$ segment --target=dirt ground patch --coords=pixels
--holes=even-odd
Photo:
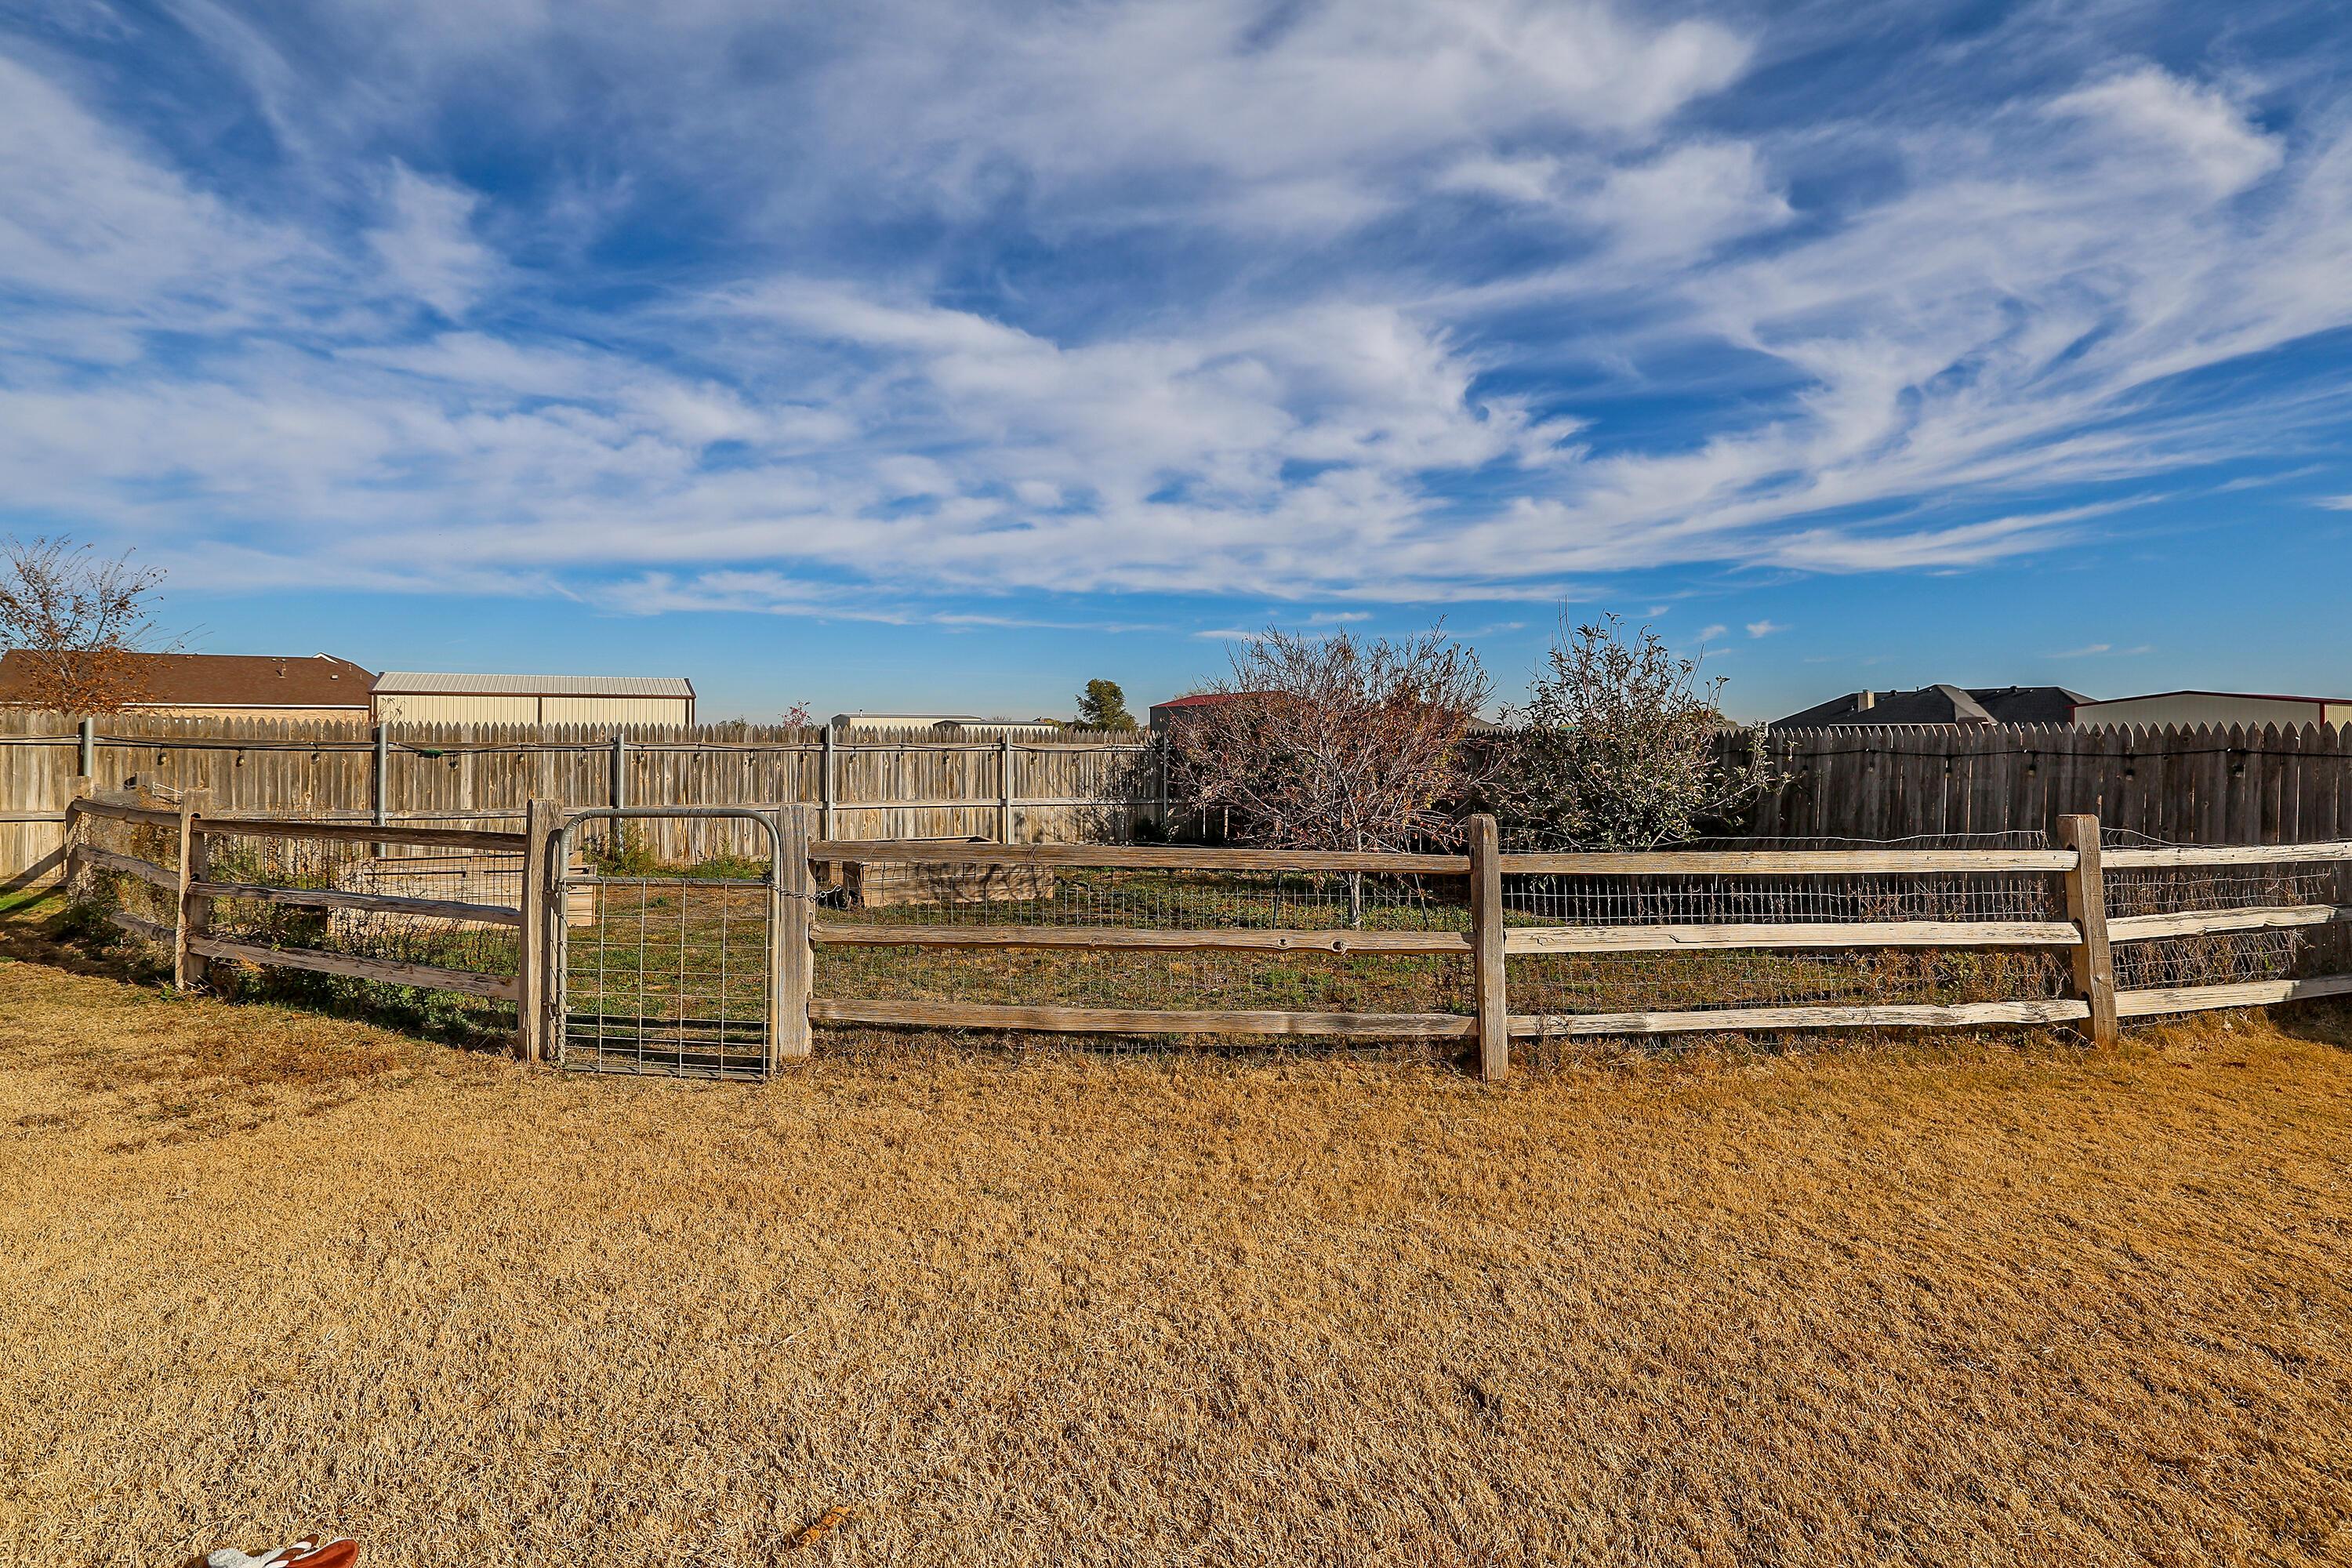
[[[1626,1058],[1532,1073],[1498,1091],[1412,1061],[840,1047],[764,1088],[566,1079],[309,1014],[173,998],[75,967],[18,925],[0,954],[0,1563],[161,1564],[320,1526],[361,1536],[372,1563],[2321,1563],[2352,1558],[2352,1023],[2340,1012],[2201,1022],[2094,1054],[2057,1040]]]

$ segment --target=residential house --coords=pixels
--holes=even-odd
[[[1910,690],[1863,690],[1847,694],[1774,721],[1772,729],[1811,729],[1839,727],[1925,726],[2064,725],[2073,722],[2074,708],[2091,700],[2061,687],[2014,687],[1973,689],[1940,684]]]
[[[1236,693],[1211,692],[1181,696],[1151,706],[1149,710],[1149,726],[1155,731],[1166,731],[1177,728],[1219,705],[1272,694],[1257,692]]]
[[[137,699],[124,706],[129,712],[174,717],[215,718],[248,717],[341,721],[362,729],[369,721],[373,673],[352,662],[322,653],[308,656],[250,656],[168,653],[140,653],[123,655]],[[0,705],[33,702],[40,687],[36,653],[17,648],[0,656]]]

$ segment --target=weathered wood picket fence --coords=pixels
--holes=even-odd
[[[2329,925],[2352,919],[2339,890],[2352,840],[2277,846],[2103,847],[2096,817],[2064,817],[2059,847],[1979,849],[1710,850],[1645,853],[1514,854],[1500,850],[1492,817],[1472,818],[1467,854],[1314,853],[1171,846],[957,844],[809,837],[798,813],[778,813],[774,842],[782,847],[768,883],[767,1066],[810,1053],[813,1025],[961,1028],[1131,1036],[1255,1036],[1458,1040],[1474,1049],[1483,1078],[1505,1076],[1514,1038],[1808,1029],[2073,1024],[2104,1046],[2126,1018],[2352,994],[2352,963],[2336,973],[2227,984],[2120,988],[2114,952],[2122,944]],[[578,811],[534,802],[524,833],[211,816],[193,799],[173,809],[81,798],[68,816],[173,830],[177,862],[167,866],[76,841],[69,852],[78,867],[131,876],[170,900],[169,922],[117,913],[118,923],[172,950],[177,984],[199,983],[209,963],[226,960],[468,993],[516,1004],[516,1053],[530,1061],[562,1056],[565,1037],[564,907],[557,847]],[[1421,955],[1458,961],[1470,976],[1468,1006],[1458,1013],[1105,1007],[831,994],[820,986],[814,954],[865,947],[961,953],[1005,949],[1097,954]],[[1274,876],[1460,884],[1465,929],[1083,923],[875,920],[869,912],[821,909],[821,865],[902,865],[951,882],[975,867],[1224,877]],[[1956,1003],[1514,1012],[1508,963],[1559,955],[1822,949],[2034,950],[2064,955],[2064,993]],[[1507,882],[1570,879],[1580,885],[1731,879],[1849,886],[1901,878],[2043,879],[2062,887],[2063,918],[1529,922],[1529,899],[1507,897]],[[328,838],[523,858],[515,902],[484,903],[215,880],[210,847],[227,837]],[[512,973],[488,973],[224,940],[206,929],[211,904],[234,898],[503,925],[519,936]],[[2315,901],[2258,901],[2109,918],[2109,884],[2115,874],[2215,868],[2217,888],[2254,885],[2247,874],[2292,863],[2320,867],[2336,892]],[[671,994],[662,1005],[690,1011],[692,998]],[[1111,902],[1105,919],[1142,906]]]
[[[139,785],[206,793],[220,812],[516,830],[531,798],[579,806],[800,805],[814,808],[819,837],[980,837],[1024,842],[1118,840],[1170,819],[1165,772],[1150,736],[1076,731],[1045,744],[922,732],[862,733],[734,725],[615,731],[582,726],[396,726],[376,732],[324,723],[122,715],[88,725],[64,714],[0,710],[0,889],[47,880],[59,868],[64,812],[75,777],[88,773],[102,791]],[[2120,729],[1920,727],[1775,731],[1766,742],[1780,784],[1725,831],[1761,840],[1868,840],[2053,833],[2063,815],[2097,815],[2109,835],[2204,845],[2318,842],[2352,835],[2352,728]],[[668,862],[751,847],[723,825],[682,821],[648,826],[647,849]]]
[[[1019,841],[1130,838],[1138,825],[1165,820],[1165,776],[1150,735],[1082,731],[1045,742],[913,731],[847,731],[738,725],[612,728],[583,725],[394,725],[367,729],[320,721],[121,715],[92,722],[63,714],[0,710],[0,889],[49,880],[60,870],[65,812],[77,778],[89,777],[99,791],[205,792],[218,812],[516,831],[533,798],[575,806],[807,805],[826,837],[990,837]],[[682,819],[646,823],[644,847],[670,863],[751,848],[725,824]]]

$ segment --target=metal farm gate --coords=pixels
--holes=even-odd
[[[772,814],[743,807],[595,808],[567,814],[552,859],[555,948],[551,967],[554,985],[555,1060],[572,1070],[744,1079],[766,1077],[780,1052],[782,946],[793,923],[783,918],[785,839]],[[754,855],[720,854],[682,868],[638,869],[629,850],[629,823],[681,820],[753,824]],[[573,868],[584,825],[605,826],[585,870]]]

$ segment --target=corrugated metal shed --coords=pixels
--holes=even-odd
[[[2072,721],[2086,726],[2280,725],[2296,728],[2315,721],[2340,725],[2352,721],[2352,699],[2185,689],[2076,704]]]
[[[678,725],[695,722],[695,694],[690,681],[680,678],[542,675],[393,671],[376,679],[373,712],[379,722]]]
[[[693,698],[695,689],[686,678],[539,675],[388,671],[376,678],[375,689],[378,693],[457,695],[663,697]]]

